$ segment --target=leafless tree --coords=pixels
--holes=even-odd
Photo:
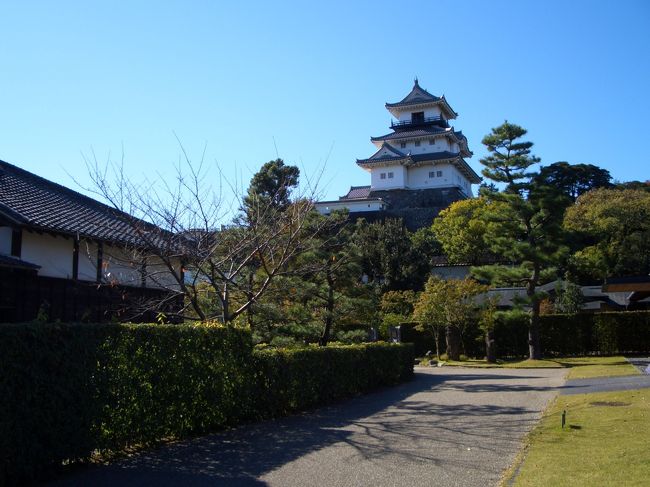
[[[289,204],[279,207],[259,198],[243,215],[243,193],[220,178],[215,185],[210,181],[203,160],[195,165],[183,150],[183,156],[177,168],[173,183],[160,178],[142,183],[135,183],[125,176],[123,163],[100,164],[95,157],[86,160],[93,186],[93,191],[107,201],[112,208],[121,215],[133,238],[127,243],[122,243],[122,257],[133,268],[141,269],[143,281],[166,291],[163,296],[141,302],[140,311],[166,309],[168,319],[218,320],[230,324],[258,302],[274,278],[297,269],[289,269],[289,264],[301,254],[312,250],[322,242],[318,238],[324,225],[328,225],[327,219],[316,217],[314,207],[317,181],[307,181],[304,187],[295,190]],[[224,198],[224,186],[233,197]]]

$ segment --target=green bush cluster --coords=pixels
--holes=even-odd
[[[632,311],[630,312],[615,312],[541,315],[540,320],[542,350],[545,355],[571,355],[633,353],[650,353],[650,311]],[[523,311],[513,311],[499,314],[494,331],[498,357],[520,357],[528,355],[528,327],[530,315]],[[485,353],[483,333],[475,322],[463,331],[463,352],[469,356],[482,358]],[[410,333],[403,334],[404,341],[413,342],[418,354],[432,344],[432,337]]]
[[[20,483],[58,467],[63,463],[87,459],[96,452],[118,451],[130,445],[143,445],[164,439],[211,431],[249,419],[274,416],[405,379],[412,373],[412,347],[383,344],[283,350],[253,351],[250,334],[239,329],[182,325],[69,324],[18,324],[0,326],[0,485]]]

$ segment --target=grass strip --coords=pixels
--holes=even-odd
[[[502,481],[502,486],[569,486],[573,487],[588,486],[646,486],[650,477],[650,453],[647,448],[650,435],[650,389],[563,396],[559,396],[547,410],[539,424],[529,435],[525,450],[520,457],[524,460],[511,468]],[[566,411],[566,427],[561,427],[562,411]]]
[[[606,377],[638,375],[640,372],[622,356],[604,357],[577,357],[545,359],[541,360],[499,361],[496,364],[492,363],[488,363],[484,360],[471,359],[460,361],[448,361],[444,362],[444,366],[456,366],[478,368],[514,368],[518,369],[531,368],[570,368],[567,379],[575,379],[599,377]]]

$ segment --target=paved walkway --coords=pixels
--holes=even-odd
[[[650,375],[650,357],[643,357],[629,358],[628,356],[627,360],[640,370],[641,373],[648,374]]]
[[[419,486],[495,486],[504,468],[510,465],[519,449],[522,437],[536,422],[542,411],[564,381],[565,369],[511,370],[496,369],[478,370],[455,368],[418,369],[413,381],[308,413],[272,421],[243,426],[226,432],[165,446],[157,450],[141,454],[108,466],[91,468],[57,480],[52,486],[214,486]]]
[[[578,379],[568,380],[561,390],[561,395],[582,394],[587,393],[606,392],[622,390],[629,390],[645,388],[650,388],[650,375],[632,375],[634,376],[611,377],[606,377],[583,379]]]

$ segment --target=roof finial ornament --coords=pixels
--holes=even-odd
[[[416,75],[414,81],[415,86],[419,86],[418,82],[418,78]]]

